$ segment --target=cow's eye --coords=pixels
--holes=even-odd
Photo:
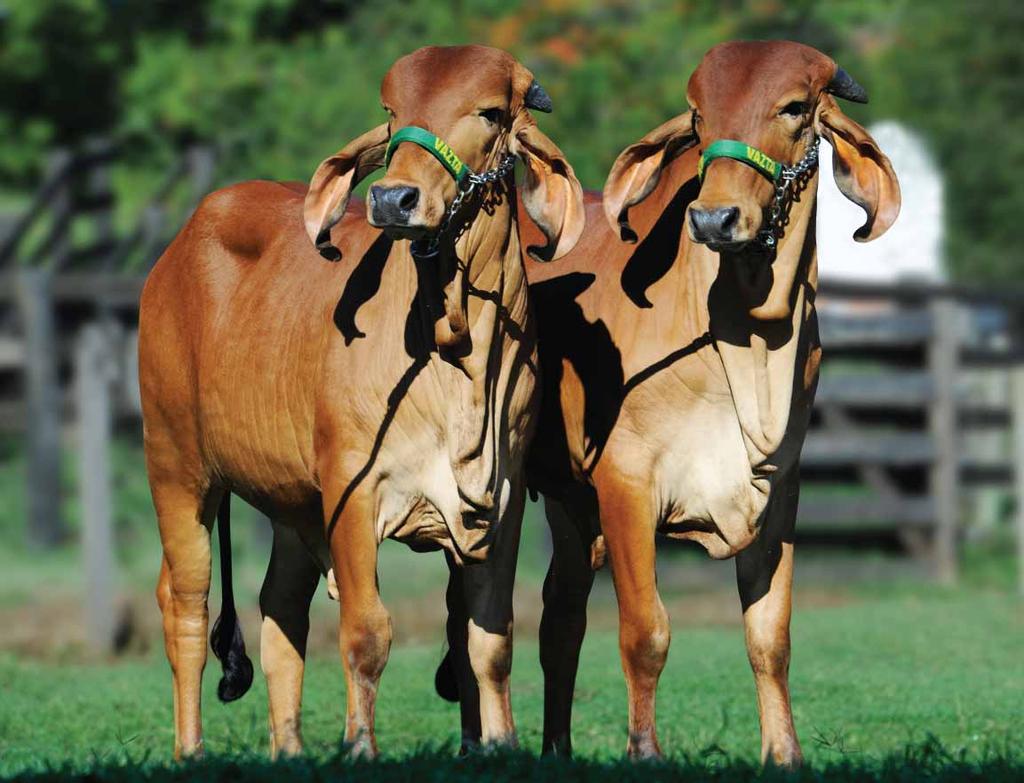
[[[499,108],[496,107],[483,110],[478,114],[490,123],[495,124],[500,123],[504,115],[503,111]]]
[[[782,108],[779,112],[780,116],[793,117],[802,117],[809,111],[809,104],[805,101],[792,101]]]

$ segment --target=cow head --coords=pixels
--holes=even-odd
[[[425,47],[396,61],[383,80],[381,96],[389,120],[356,139],[322,163],[313,176],[305,203],[305,222],[309,236],[322,252],[331,250],[329,230],[341,218],[353,187],[372,170],[383,165],[391,136],[401,128],[422,128],[438,139],[442,154],[478,173],[496,168],[507,154],[517,155],[525,164],[527,173],[522,195],[527,211],[547,237],[549,247],[537,251],[552,259],[568,251],[577,241],[584,224],[581,188],[562,152],[536,125],[528,110],[551,111],[551,101],[526,68],[502,50],[481,46]],[[438,156],[415,143],[401,143],[392,148],[386,175],[371,187],[367,196],[369,221],[395,239],[418,239],[436,234],[459,189],[455,178]]]
[[[843,194],[865,210],[867,221],[854,235],[859,242],[873,239],[885,232],[897,217],[900,205],[899,187],[890,163],[867,131],[840,111],[834,97],[861,102],[868,100],[863,89],[828,57],[811,47],[791,42],[728,42],[709,50],[689,81],[687,95],[691,110],[656,129],[620,154],[609,175],[604,193],[606,215],[626,240],[636,240],[628,222],[628,208],[641,201],[653,190],[663,169],[685,150],[700,144],[704,150],[719,140],[735,140],[779,163],[792,166],[802,159],[818,135],[833,146],[835,179]],[[753,165],[734,158],[722,157],[707,163],[699,196],[688,206],[686,224],[690,239],[716,250],[739,250],[756,239],[776,191],[773,182]]]

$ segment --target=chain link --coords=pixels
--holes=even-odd
[[[765,225],[758,234],[758,241],[770,250],[774,250],[780,237],[784,234],[785,222],[783,218],[784,207],[792,185],[811,171],[817,166],[820,141],[820,137],[815,137],[804,156],[795,166],[783,166],[779,179],[775,186],[775,191],[772,203],[768,210],[768,217]]]
[[[425,247],[419,242],[413,242],[413,249],[416,254],[422,256],[431,256],[437,253],[440,240],[446,233],[450,227],[452,221],[467,200],[476,192],[477,188],[482,188],[500,181],[513,170],[515,163],[515,156],[506,152],[501,162],[497,167],[481,173],[469,173],[465,180],[469,185],[459,187],[455,197],[446,211],[437,231],[426,243]],[[451,237],[451,242],[455,244],[471,223],[466,221]]]

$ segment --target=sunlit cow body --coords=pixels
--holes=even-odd
[[[363,207],[345,207],[354,184],[381,163],[390,134],[399,126],[417,124],[442,135],[477,172],[492,168],[506,153],[521,156],[531,177],[523,197],[534,219],[549,229],[547,243],[558,256],[579,236],[579,187],[556,147],[536,128],[523,101],[533,77],[509,55],[479,46],[422,50],[396,63],[381,90],[392,118],[322,163],[308,188],[253,181],[209,196],[156,265],[143,292],[140,320],[140,367],[148,469],[165,552],[158,593],[174,680],[176,751],[184,755],[202,750],[198,690],[205,661],[210,558],[209,530],[222,497],[232,491],[267,513],[274,522],[274,548],[262,594],[261,660],[269,689],[273,753],[299,750],[299,713],[309,602],[322,573],[333,567],[341,603],[341,649],[349,694],[345,737],[356,753],[375,753],[374,706],[377,683],[387,659],[392,630],[376,584],[376,550],[382,538],[398,538],[417,548],[444,548],[464,587],[460,615],[480,698],[476,719],[484,741],[515,741],[508,687],[511,650],[511,591],[524,491],[522,464],[536,409],[536,350],[509,176],[495,184],[457,242],[426,262],[412,258],[406,238],[432,235],[455,196],[455,185],[424,150],[408,144],[398,147],[385,177],[370,190],[370,218]],[[228,699],[242,694],[249,682],[231,683],[233,662],[244,656],[232,611],[226,634],[238,636],[237,645],[222,648]],[[531,195],[538,182],[553,197],[532,205]],[[395,191],[405,196],[400,210],[392,203]]]
[[[670,624],[656,587],[654,532],[696,541],[714,558],[736,557],[737,577],[761,718],[763,758],[793,765],[802,757],[792,721],[788,689],[790,597],[800,449],[806,432],[821,357],[814,306],[817,274],[814,222],[816,171],[798,185],[788,206],[788,222],[773,256],[756,239],[775,189],[760,173],[736,160],[715,160],[701,183],[696,176],[701,153],[714,139],[738,139],[789,165],[802,159],[818,134],[836,148],[837,182],[869,215],[857,238],[872,239],[891,225],[899,209],[898,185],[887,160],[863,129],[842,114],[830,94],[843,74],[828,57],[796,43],[727,43],[710,51],[688,85],[691,110],[659,127],[622,153],[611,171],[601,200],[587,196],[587,231],[576,249],[556,265],[526,265],[540,330],[543,398],[538,434],[530,450],[529,483],[544,493],[554,541],[541,630],[541,656],[545,674],[544,748],[569,750],[572,695],[594,567],[608,551],[620,608],[620,648],[629,694],[628,752],[639,757],[660,754],[655,728],[655,690],[669,647]]]

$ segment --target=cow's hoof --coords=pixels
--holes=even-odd
[[[544,738],[542,749],[542,755],[547,756],[555,756],[565,758],[573,758],[571,738],[567,735],[563,735],[550,739]]]
[[[647,760],[660,760],[662,757],[662,753],[656,737],[652,733],[651,735],[639,736],[631,736],[627,745],[627,756],[632,760],[642,761]]]
[[[201,741],[195,745],[187,747],[179,746],[175,748],[174,759],[179,762],[189,762],[202,760],[205,756],[205,748],[203,742]]]
[[[766,769],[776,769],[788,771],[794,771],[800,769],[803,765],[803,760],[802,753],[798,745],[794,745],[787,748],[771,752],[764,760],[763,764]]]
[[[345,756],[351,760],[373,760],[377,758],[379,754],[375,741],[370,737],[363,733],[354,741],[346,743],[345,750]]]

